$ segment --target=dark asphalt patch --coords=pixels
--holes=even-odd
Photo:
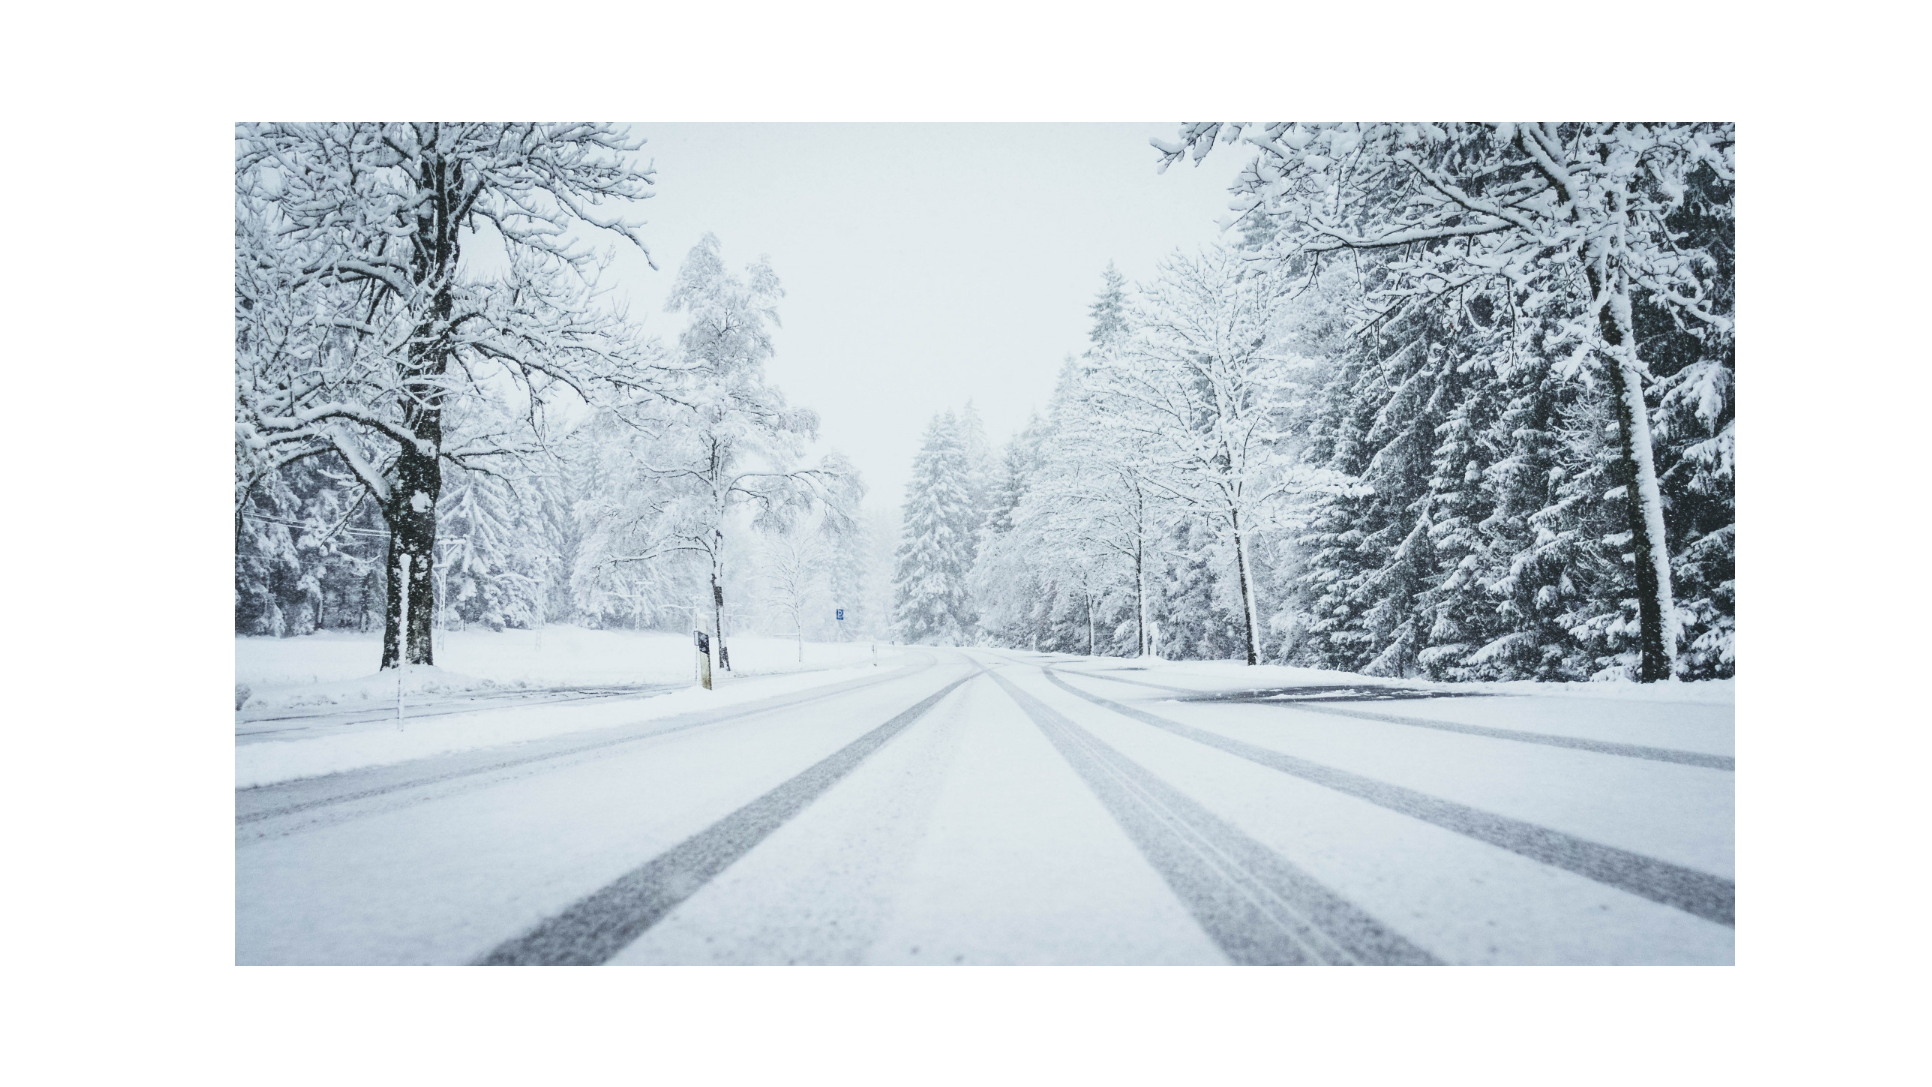
[[[1217,945],[1238,965],[1376,964],[1436,965],[1439,961],[1330,890],[1278,853],[1252,838],[994,672],[993,678],[1034,722],[1087,785]]]
[[[1481,810],[1185,725],[1082,691],[1046,669],[1047,678],[1066,692],[1141,722],[1336,791],[1341,792],[1532,859],[1724,925],[1734,927],[1735,893],[1733,881],[1650,857],[1582,839],[1549,828]]]
[[[477,961],[478,965],[599,965],[611,959],[676,907],[781,827],[954,690],[983,672],[982,668],[952,683],[729,815],[517,937],[502,944]]]

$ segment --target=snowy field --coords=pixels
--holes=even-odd
[[[1399,679],[1307,668],[1272,665],[1248,666],[1239,661],[1150,661],[1090,658],[1095,665],[1150,666],[1159,668],[1164,675],[1201,681],[1200,687],[1226,689],[1307,684],[1344,684],[1422,689],[1454,696],[1475,694],[1583,697],[1627,701],[1703,703],[1729,705],[1735,702],[1735,679],[1682,682],[1639,683],[1627,680],[1555,683],[1531,681],[1439,683],[1417,678]]]
[[[476,690],[675,683],[694,679],[695,652],[689,635],[654,632],[594,630],[572,625],[551,625],[535,629],[440,631],[434,636],[437,666],[412,677],[412,690],[447,693]],[[393,698],[395,676],[377,677],[381,641],[377,633],[329,632],[289,638],[236,637],[236,683],[251,688],[247,709],[330,704],[366,698]],[[736,675],[766,675],[870,662],[871,643],[804,643],[802,660],[795,639],[747,635],[728,641]]]

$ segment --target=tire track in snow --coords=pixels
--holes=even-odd
[[[657,684],[619,690],[586,690],[575,693],[540,692],[523,695],[497,695],[477,698],[466,704],[455,700],[429,703],[423,708],[405,715],[408,722],[429,718],[561,704],[646,698],[686,688],[687,684]],[[358,725],[391,723],[394,719],[394,707],[356,709],[260,718],[241,723],[236,734],[237,745],[258,742],[281,742],[272,737],[286,737],[287,733],[308,731],[341,734]],[[249,724],[308,720],[312,723],[275,728],[249,729]]]
[[[1238,965],[1380,964],[1438,964],[1436,959],[1329,889],[1275,851],[1252,838],[993,671],[992,678],[1039,727],[1218,946]]]
[[[930,656],[923,665],[801,693],[797,696],[781,695],[738,709],[707,713],[693,721],[689,715],[617,728],[623,733],[612,737],[609,729],[598,729],[602,736],[589,742],[569,734],[514,744],[521,753],[506,756],[500,747],[435,755],[400,764],[384,765],[236,790],[237,829],[263,821],[513,769],[532,767],[539,771],[553,768],[535,764],[576,765],[563,760],[692,729],[764,713],[781,712],[800,705],[915,675],[936,663]],[[776,705],[775,699],[790,699]]]
[[[1066,692],[1143,723],[1334,790],[1711,921],[1735,928],[1735,887],[1731,880],[1451,801],[1247,743],[1161,717],[1088,693],[1068,684],[1049,666],[1041,666],[1049,680]]]
[[[1216,696],[1212,693],[1067,669],[1068,674],[1086,678],[1153,688],[1203,697],[1189,701],[1273,706],[1307,712],[1327,714],[1518,742],[1590,751],[1605,754],[1734,772],[1734,757],[1657,747],[1408,717],[1369,711],[1346,709],[1326,704],[1298,701],[1279,701]]]
[[[476,965],[600,965],[611,958],[858,767],[871,754],[923,716],[951,692],[986,670],[983,665],[684,841],[483,956]]]

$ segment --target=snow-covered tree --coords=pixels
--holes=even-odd
[[[1090,344],[1089,353],[1111,351],[1127,333],[1127,281],[1117,269],[1113,261],[1109,261],[1102,278],[1102,289],[1088,308],[1092,323],[1089,334]]]
[[[542,484],[528,477],[519,482],[480,472],[462,473],[448,485],[438,506],[439,537],[434,574],[437,581],[437,598],[449,616],[465,624],[480,624],[495,630],[538,626],[545,620],[550,587],[561,576],[561,558],[534,490]]]
[[[1142,290],[1131,313],[1132,336],[1118,350],[1096,356],[1090,380],[1119,435],[1115,441],[1141,450],[1135,472],[1148,491],[1212,520],[1226,536],[1240,598],[1247,663],[1257,664],[1261,656],[1258,587],[1253,555],[1255,537],[1269,525],[1275,503],[1305,480],[1291,463],[1290,407],[1298,388],[1294,371],[1299,362],[1282,347],[1285,282],[1265,268],[1249,267],[1234,251],[1217,247],[1192,258],[1177,254],[1162,263],[1157,279]]]
[[[791,530],[765,534],[762,542],[758,573],[764,587],[768,611],[779,618],[798,641],[798,661],[804,661],[803,645],[808,618],[823,611],[827,600],[828,554],[825,541],[813,526],[794,526]]]
[[[971,583],[986,635],[1005,644],[1134,655],[1151,654],[1156,626],[1165,623],[1170,647],[1219,654],[1232,620],[1233,642],[1250,661],[1260,658],[1259,590],[1268,579],[1256,567],[1255,538],[1274,529],[1280,503],[1310,473],[1293,464],[1287,432],[1298,362],[1282,348],[1280,281],[1248,274],[1226,250],[1164,263],[1160,281],[1134,294],[1110,267],[1093,306],[1092,347],[1083,357],[1067,359],[1044,421],[1009,445],[1008,470]],[[1207,531],[1183,529],[1191,519]]]
[[[967,488],[976,526],[984,523],[996,501],[1000,467],[985,432],[983,421],[974,403],[969,399],[957,418],[957,429],[967,468]],[[971,551],[976,556],[979,540],[976,528],[971,544]]]
[[[606,125],[466,123],[241,124],[236,135],[237,507],[265,475],[317,457],[346,470],[374,502],[390,538],[383,666],[402,660],[401,592],[409,593],[408,661],[431,664],[437,510],[446,468],[467,470],[529,454],[556,400],[605,401],[650,388],[655,359],[647,344],[595,302],[599,236],[645,249],[632,207],[650,194],[652,171],[635,158],[642,141]],[[406,555],[412,559],[408,586],[397,576]]]
[[[1471,289],[1494,289],[1530,317],[1556,317],[1553,324],[1524,320],[1516,329],[1572,373],[1588,370],[1602,383],[1618,435],[1617,487],[1628,517],[1641,640],[1640,680],[1667,679],[1674,672],[1679,626],[1672,585],[1672,558],[1645,379],[1651,377],[1641,345],[1640,310],[1652,308],[1715,361],[1729,352],[1732,324],[1725,259],[1672,225],[1699,186],[1728,185],[1733,175],[1734,131],[1730,124],[1401,124],[1202,124],[1184,126],[1178,142],[1155,141],[1163,168],[1191,153],[1197,162],[1217,144],[1241,144],[1255,155],[1235,185],[1251,238],[1286,270],[1313,276],[1339,258],[1359,270],[1365,324],[1460,300]],[[1724,363],[1714,362],[1688,382],[1712,390]],[[1721,461],[1729,440],[1721,430],[1705,455]],[[1722,410],[1703,413],[1706,426],[1720,422]]]
[[[878,528],[863,514],[861,494],[853,504],[859,511],[850,520],[842,522],[828,521],[819,533],[825,554],[827,603],[833,614],[830,632],[841,638],[865,636],[873,632],[881,615],[889,612],[889,594],[881,604],[875,582],[884,580],[889,588],[891,566],[889,550],[883,562],[879,559],[880,542],[874,538]],[[843,622],[835,618],[840,609],[846,613]]]
[[[1127,283],[1110,261],[1090,310],[1090,348],[1080,359],[1066,358],[1045,418],[1036,416],[1005,446],[971,583],[983,630],[988,639],[1014,645],[1103,648],[1098,627],[1110,629],[1104,647],[1113,650],[1121,630],[1110,611],[1118,601],[1124,570],[1132,570],[1132,654],[1146,653],[1152,628],[1150,611],[1154,574],[1149,542],[1158,532],[1152,518],[1154,502],[1140,473],[1138,448],[1124,442],[1088,379],[1097,354],[1113,352],[1128,332]]]
[[[976,622],[967,581],[971,571],[979,522],[971,488],[972,468],[956,417],[949,411],[933,419],[926,430],[906,492],[901,537],[895,561],[893,617],[898,636],[907,643],[958,644],[968,643]]]
[[[705,599],[717,654],[723,657],[729,525],[740,512],[748,514],[755,528],[779,531],[815,509],[842,525],[853,519],[861,489],[855,471],[837,454],[826,455],[816,466],[799,467],[807,443],[817,435],[817,417],[811,410],[791,407],[765,374],[782,290],[775,273],[763,259],[747,267],[742,278],[726,269],[717,237],[708,234],[688,253],[666,307],[687,317],[676,351],[676,370],[661,384],[662,402],[645,413],[603,415],[593,425],[593,441],[611,479],[585,506],[594,546],[579,563],[597,569],[636,564],[661,568],[679,556],[698,556],[704,565]]]

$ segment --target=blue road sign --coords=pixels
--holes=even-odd
[[[844,618],[844,609],[836,609],[836,619],[841,622]]]

